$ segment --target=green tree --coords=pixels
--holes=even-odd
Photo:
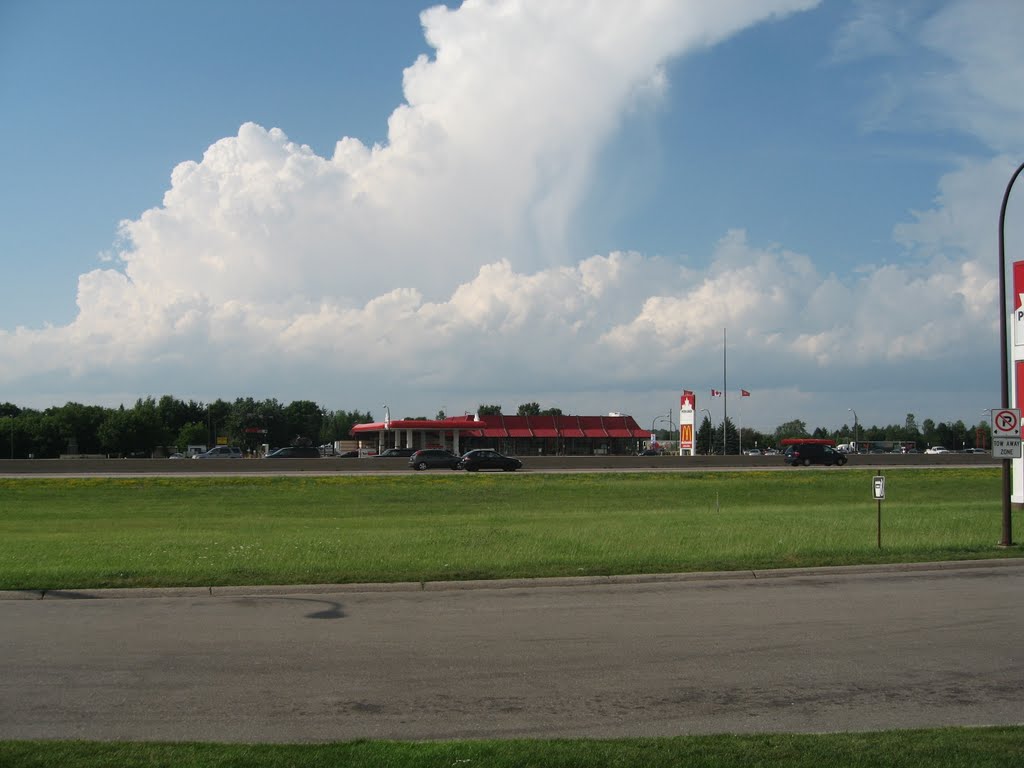
[[[708,454],[712,452],[713,444],[713,427],[709,418],[705,416],[702,421],[699,428],[696,433],[694,449],[695,453],[700,454]]]
[[[723,454],[723,438],[725,442],[724,453],[736,455],[739,450],[739,434],[734,423],[731,419],[727,419],[723,422],[711,429],[711,454]]]
[[[75,453],[96,454],[103,452],[97,432],[106,417],[107,409],[100,406],[91,406],[69,401],[64,406],[47,409],[43,415],[56,420],[63,444],[59,452],[65,452],[73,448]]]
[[[502,415],[502,406],[499,404],[482,404],[478,406],[477,414],[481,416],[492,415]]]
[[[518,405],[517,415],[522,416],[536,416],[541,414],[541,409],[539,404],[535,402],[531,402]]]
[[[370,412],[349,411],[339,410],[326,413],[321,430],[321,442],[333,442],[339,440],[346,440],[351,438],[350,431],[355,424],[372,423],[373,418]]]
[[[298,436],[311,439],[318,439],[321,433],[321,429],[325,416],[324,410],[315,402],[307,400],[294,401],[284,408],[284,418],[286,426],[293,439]]]
[[[208,431],[205,423],[191,422],[182,426],[179,431],[175,442],[175,446],[178,451],[185,451],[189,445],[206,445],[205,441],[208,439]]]
[[[57,458],[64,450],[66,443],[62,433],[62,424],[54,414],[48,414],[32,409],[23,409],[15,421],[15,457]],[[10,448],[9,444],[10,436],[8,434],[8,456]]]
[[[108,412],[98,431],[98,436],[104,453],[120,456],[126,455],[135,450],[134,421],[132,413],[122,406]]]
[[[805,422],[798,419],[783,423],[776,427],[774,435],[778,443],[783,439],[809,437]]]
[[[216,445],[218,436],[230,437],[229,422],[232,412],[232,405],[219,398],[206,406],[206,419],[209,435],[206,444],[211,446]]]

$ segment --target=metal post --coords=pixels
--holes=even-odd
[[[880,551],[882,547],[881,536],[881,513],[882,501],[879,499],[877,502],[877,546]]]
[[[723,401],[723,456],[727,454],[727,403],[728,397],[726,352],[727,348],[726,333],[727,329],[723,328],[723,389],[722,393]]]
[[[1020,163],[1008,183],[1003,196],[999,217],[998,248],[999,309],[1000,315],[1000,360],[1001,408],[1009,408],[1009,378],[1006,285],[1005,272],[1006,274],[1004,235],[1006,209],[1013,184],[1024,169],[1024,163]],[[1013,546],[1012,531],[1011,496],[1012,491],[1011,474],[1011,459],[1002,459],[1002,535],[999,545],[1003,547]]]

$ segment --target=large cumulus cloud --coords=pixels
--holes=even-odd
[[[992,326],[993,274],[982,229],[978,189],[990,193],[1005,175],[1008,156],[963,165],[944,180],[933,210],[919,212],[895,232],[909,262],[867,265],[843,281],[781,245],[751,243],[741,228],[723,234],[714,252],[694,261],[629,252],[578,254],[566,249],[566,229],[582,199],[601,149],[629,109],[666,87],[665,62],[719,41],[749,26],[812,7],[814,0],[639,0],[633,3],[480,1],[426,11],[421,19],[434,56],[417,59],[404,73],[405,101],[389,117],[387,143],[370,147],[343,137],[329,158],[289,139],[284,130],[248,123],[208,148],[200,161],[177,165],[161,206],[122,223],[118,265],[80,276],[77,318],[68,326],[0,332],[0,382],[68,377],[99,390],[111,381],[166,382],[164,390],[182,395],[271,394],[300,375],[331,382],[311,392],[342,408],[375,402],[382,377],[411,391],[500,393],[639,392],[714,381],[722,329],[729,326],[746,370],[766,388],[793,389],[796,370],[803,388],[829,388],[837,374],[855,381],[868,362],[883,360],[900,370],[935,371]],[[988,49],[951,33],[967,5],[955,2],[921,29],[917,43],[946,56],[955,87],[988,115],[1021,110],[984,84],[997,65],[1021,71],[1020,61],[995,61]],[[972,131],[997,152],[1014,142],[996,122],[948,108],[949,89],[932,82],[936,95],[912,109],[940,111],[957,129]],[[865,35],[864,17],[877,22],[878,6],[849,28]],[[191,386],[200,377],[219,381],[214,390]],[[912,106],[898,98],[888,120]],[[328,395],[343,380],[346,392]]]

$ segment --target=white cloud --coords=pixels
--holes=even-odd
[[[418,60],[404,72],[405,102],[391,115],[387,145],[370,147],[343,137],[329,159],[289,140],[283,131],[248,124],[208,148],[201,161],[177,165],[162,205],[122,224],[121,270],[100,269],[79,278],[78,317],[68,327],[0,331],[0,383],[44,382],[43,391],[66,392],[68,376],[84,391],[121,392],[126,380],[186,397],[268,393],[295,380],[333,407],[368,407],[391,391],[415,401],[416,391],[459,394],[469,405],[514,393],[528,400],[570,393],[581,409],[601,399],[587,392],[617,393],[617,408],[643,410],[645,397],[668,381],[695,388],[718,383],[722,329],[727,327],[737,372],[797,404],[811,391],[867,389],[872,382],[868,363],[884,361],[897,378],[955,367],[978,334],[991,334],[992,270],[984,267],[992,209],[983,201],[1006,162],[966,166],[943,180],[936,206],[897,229],[912,263],[867,268],[852,282],[819,272],[811,256],[749,242],[742,229],[723,234],[707,269],[695,270],[668,259],[624,251],[586,257],[565,251],[565,228],[580,201],[599,151],[626,111],[666,90],[664,63],[761,21],[813,6],[810,0],[582,2],[467,2],[457,11],[437,7],[423,14],[425,33],[437,56]],[[992,65],[979,45],[958,45],[938,16],[922,37],[958,64],[955,93],[968,88],[995,113],[1013,106],[978,83]],[[998,145],[1002,134],[980,116],[962,125]]]

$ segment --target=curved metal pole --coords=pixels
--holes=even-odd
[[[1005,247],[1004,242],[1005,216],[1011,190],[1017,178],[1024,170],[1024,163],[1021,163],[1011,177],[1005,190],[1000,211],[998,237],[999,262],[998,268],[1000,303],[1000,344],[1001,408],[1009,408],[1009,377],[1007,320]],[[1002,535],[1000,546],[1008,547],[1013,545],[1012,538],[1011,485],[1011,460],[1004,458],[1002,472]]]

